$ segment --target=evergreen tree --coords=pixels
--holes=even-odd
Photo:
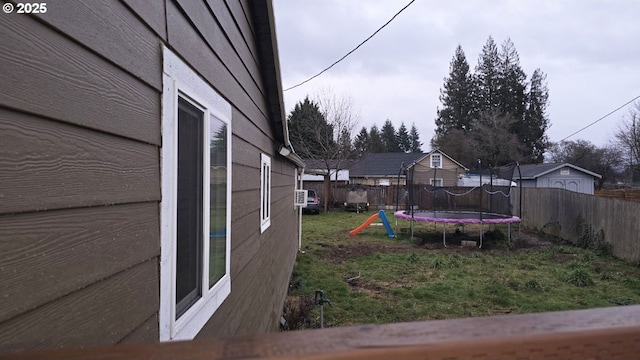
[[[369,138],[369,134],[366,128],[367,127],[362,127],[362,128],[354,140],[353,148],[354,148],[355,155],[359,157],[363,156],[368,150]]]
[[[476,111],[479,113],[486,111],[491,111],[499,106],[498,96],[499,76],[499,63],[500,61],[496,44],[490,35],[485,44],[479,57],[478,63],[475,69],[475,78],[476,90],[475,99],[477,103]]]
[[[389,119],[387,119],[384,124],[381,130],[381,136],[387,152],[401,152],[399,143],[397,133],[393,125]]]
[[[319,159],[323,158],[329,148],[335,147],[335,141],[333,138],[333,129],[328,123],[320,110],[318,105],[307,97],[304,100],[296,104],[287,119],[291,143],[296,151],[303,157],[311,159]]]
[[[512,41],[509,38],[503,42],[499,56],[498,77],[498,92],[497,103],[500,114],[508,114],[516,120],[516,126],[523,119],[526,107],[526,88],[527,90],[526,76],[520,65],[519,56]]]
[[[474,88],[473,78],[469,70],[469,65],[462,47],[458,44],[453,58],[450,63],[449,71],[449,75],[445,80],[443,87],[440,91],[440,101],[443,107],[437,110],[437,117],[435,121],[436,127],[436,137],[445,137],[451,129],[457,129],[469,131],[473,121],[475,105],[473,100]]]
[[[410,152],[414,153],[418,153],[422,151],[421,148],[422,144],[419,140],[419,134],[415,125],[413,123],[409,134],[410,148]]]
[[[525,113],[522,135],[521,140],[531,156],[531,161],[535,163],[542,163],[544,159],[543,154],[547,150],[549,143],[546,131],[550,125],[546,110],[548,103],[548,89],[546,81],[546,75],[538,67],[531,76],[528,97],[528,104]]]
[[[369,132],[369,140],[367,146],[367,151],[373,153],[381,153],[387,151],[380,132],[376,125],[373,125]]]
[[[406,153],[410,152],[410,148],[411,142],[410,144],[409,134],[405,125],[403,121],[397,132],[398,141],[399,145],[401,151]]]
[[[341,154],[340,159],[346,159],[351,158],[354,154],[354,150],[351,139],[349,129],[344,128],[339,135],[338,140],[338,144],[339,150]]]

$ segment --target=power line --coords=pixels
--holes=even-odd
[[[343,60],[358,49],[365,43],[373,37],[385,27],[390,23],[402,12],[412,4],[416,0],[411,0],[408,4],[401,9],[388,21],[367,38],[341,58],[317,74],[302,82],[298,84],[283,90],[283,91],[287,91],[302,85],[310,81],[324,73]]]
[[[560,143],[573,136],[583,131],[611,115],[628,105],[637,99],[640,98],[640,94],[624,104],[620,106],[614,110],[610,112],[598,119],[584,127],[571,134],[567,136],[558,142]]]
[[[634,101],[640,98],[640,95],[638,95],[633,98],[622,105],[603,116],[584,127],[567,136],[559,141],[557,142],[560,143],[577,134],[583,131],[601,121],[620,110]],[[511,163],[504,165],[507,166],[518,163],[530,157],[526,156]]]

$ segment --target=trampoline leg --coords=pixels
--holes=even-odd
[[[483,231],[482,222],[480,222],[480,243],[479,248],[482,248],[483,242]]]
[[[447,246],[446,245],[446,223],[443,223],[443,245],[446,249]]]
[[[510,247],[511,231],[511,223],[508,223],[508,244]]]

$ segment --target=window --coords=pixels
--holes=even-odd
[[[267,155],[261,153],[261,178],[260,197],[261,201],[260,208],[260,219],[261,217],[260,227],[261,233],[265,231],[270,225],[271,205],[271,158]]]
[[[162,104],[162,153],[161,168],[162,184],[161,222],[160,299],[159,323],[161,341],[192,339],[202,328],[230,293],[231,285],[230,273],[231,155],[230,138],[231,106],[171,51],[164,47],[163,99]]]
[[[440,154],[432,154],[431,157],[431,168],[442,168],[442,159]]]
[[[430,178],[429,181],[430,181],[430,185],[437,187],[442,187],[443,185],[443,179],[441,178]]]

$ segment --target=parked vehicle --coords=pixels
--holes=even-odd
[[[320,199],[316,192],[313,190],[306,190],[308,191],[307,202],[307,206],[302,211],[310,213],[315,214],[319,214],[320,210]]]

